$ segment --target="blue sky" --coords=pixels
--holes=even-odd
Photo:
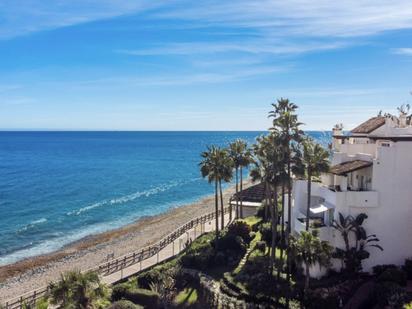
[[[223,1],[65,0],[2,0],[0,6],[0,128],[9,129],[166,130],[263,130],[270,125],[266,115],[275,98],[288,97],[300,106],[299,115],[306,129],[330,129],[335,123],[343,122],[347,130],[381,110],[393,113],[397,106],[412,100],[409,94],[412,88],[412,7],[410,0],[336,1],[316,0],[262,1],[242,0]]]

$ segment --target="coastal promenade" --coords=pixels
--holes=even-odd
[[[86,271],[95,271],[100,274],[103,282],[110,285],[140,272],[172,257],[177,255],[185,249],[186,245],[203,234],[215,230],[215,213],[213,212],[191,220],[171,233],[155,244],[142,249],[106,262]],[[26,305],[33,305],[40,299],[46,295],[48,291],[48,287],[43,287],[32,291],[8,301],[4,304],[6,309],[19,309]],[[224,223],[226,227],[230,222],[229,208],[224,208]],[[234,212],[231,217],[234,218]]]
[[[192,228],[186,232],[159,251],[153,256],[138,263],[127,267],[120,270],[107,275],[103,276],[102,281],[109,285],[136,274],[176,255],[183,251],[185,248],[186,244],[194,240],[203,234],[208,232],[215,231],[215,224],[214,220],[212,220],[207,222],[196,225]],[[224,215],[225,227],[229,222],[229,212]],[[220,219],[219,221],[219,227],[220,225]]]

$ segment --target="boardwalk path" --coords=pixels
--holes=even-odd
[[[93,271],[97,271],[102,277],[103,282],[110,285],[139,272],[176,255],[184,249],[186,242],[195,239],[204,233],[215,230],[214,213],[210,213],[199,218],[192,220],[154,245],[137,252],[120,257],[91,269]],[[34,304],[48,292],[47,287],[43,287],[27,293],[14,299],[8,301],[5,305],[6,309],[19,309],[23,307],[23,304]],[[225,227],[229,222],[229,209],[226,207],[224,218]]]
[[[184,249],[185,243],[189,240],[193,240],[200,236],[201,234],[215,230],[215,223],[213,219],[211,221],[198,225],[191,229],[171,243],[169,244],[152,257],[148,259],[144,260],[139,263],[132,265],[121,270],[103,277],[103,282],[107,284],[112,284],[118,281],[128,277],[137,273],[169,258],[176,255]],[[229,214],[225,214],[225,225],[229,224]],[[220,219],[219,224],[220,226]]]

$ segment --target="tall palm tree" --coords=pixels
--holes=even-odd
[[[277,241],[278,211],[278,207],[277,203],[278,199],[278,188],[281,181],[282,152],[281,152],[279,136],[276,132],[273,132],[268,135],[257,139],[257,143],[253,148],[256,159],[254,168],[252,168],[251,173],[252,180],[256,180],[258,179],[264,183],[265,189],[266,200],[269,207],[272,234],[270,268],[270,272],[272,275],[274,266]]]
[[[310,230],[309,229],[310,205],[311,193],[312,177],[316,177],[323,173],[328,172],[330,167],[329,158],[329,154],[320,144],[316,143],[311,139],[307,138],[303,143],[303,162],[306,170],[307,180],[307,198],[306,221],[306,231]]]
[[[207,147],[207,151],[201,153],[202,160],[199,165],[203,179],[207,177],[209,183],[214,182],[215,188],[215,218],[216,240],[218,237],[219,225],[219,221],[218,215],[219,211],[218,198],[218,192],[219,170],[219,161],[218,156],[219,148],[214,146]]]
[[[286,180],[286,187],[288,198],[288,214],[286,239],[288,239],[291,233],[291,208],[292,178],[292,171],[294,159],[293,144],[300,143],[304,133],[298,128],[301,124],[298,120],[296,112],[298,106],[287,99],[280,98],[276,103],[272,104],[273,110],[269,112],[269,117],[274,119],[273,120],[271,131],[275,131],[279,133],[280,139],[282,140],[283,152],[285,162],[287,179]],[[289,282],[291,270],[291,260],[288,255],[287,281]],[[282,216],[284,216],[283,212]]]
[[[224,205],[223,198],[222,185],[222,181],[226,182],[230,182],[232,178],[233,174],[233,161],[229,155],[228,151],[225,149],[219,148],[219,150],[217,154],[218,155],[219,165],[219,190],[220,194],[221,210],[221,229],[224,229]],[[231,216],[231,208],[230,210],[230,218]],[[231,220],[231,218],[228,219]]]
[[[242,146],[242,151],[239,156],[240,160],[239,161],[240,184],[240,209],[239,214],[242,219],[243,217],[243,168],[247,168],[253,161],[251,150],[248,147],[246,143]]]
[[[329,266],[333,248],[325,241],[321,241],[317,236],[317,229],[312,232],[302,231],[298,237],[291,236],[289,249],[292,255],[298,263],[303,263],[305,266],[305,283],[304,287],[306,292],[309,288],[310,276],[310,267],[317,264],[321,266]]]
[[[229,144],[229,156],[231,157],[235,171],[236,190],[236,194],[235,197],[236,201],[235,218],[238,219],[239,217],[239,171],[241,166],[242,160],[242,155],[245,150],[247,146],[246,142],[240,139],[238,139],[233,142]]]
[[[219,193],[220,191],[221,209],[221,229],[225,228],[224,227],[224,216],[223,209],[224,211],[222,188],[221,184],[222,180],[227,182],[231,180],[232,174],[232,169],[233,163],[226,150],[222,148],[213,146],[207,148],[207,151],[203,152],[201,155],[203,159],[200,163],[200,166],[202,177],[207,177],[209,182],[210,183],[214,182],[215,186],[215,201],[216,223],[216,234],[219,230],[218,218],[219,210]]]

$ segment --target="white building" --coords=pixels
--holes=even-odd
[[[384,251],[373,248],[369,248],[370,258],[364,261],[363,266],[364,271],[370,271],[373,266],[379,264],[403,264],[405,259],[412,257],[412,120],[403,114],[398,117],[385,117],[381,116],[373,117],[352,130],[349,135],[343,135],[342,130],[338,128],[334,129],[332,146],[333,151],[331,172],[321,176],[321,182],[314,182],[312,186],[311,198],[310,221],[318,224],[321,239],[329,241],[332,246],[343,247],[343,241],[340,233],[330,226],[334,219],[338,220],[338,213],[355,216],[361,213],[367,214],[368,218],[364,223],[367,234],[376,234]],[[295,180],[293,188],[293,213],[292,228],[296,233],[305,229],[307,198],[307,182],[303,180]]]

